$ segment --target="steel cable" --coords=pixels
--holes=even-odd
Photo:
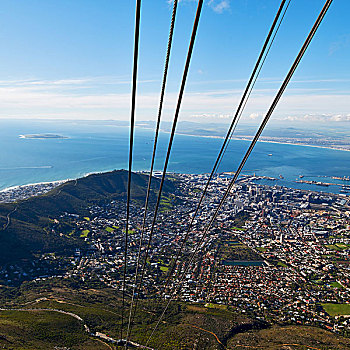
[[[125,236],[124,255],[124,262],[123,281],[122,302],[121,325],[121,340],[123,337],[124,316],[125,302],[126,280],[127,263],[128,247],[128,234],[129,226],[130,208],[131,186],[132,165],[133,155],[134,128],[135,124],[136,91],[137,83],[138,54],[139,48],[140,17],[141,0],[137,0],[136,3],[135,26],[134,45],[133,70],[132,90],[131,109],[129,147],[128,181],[127,188],[127,197],[126,220]]]
[[[139,246],[137,258],[135,276],[135,281],[132,296],[131,304],[129,313],[129,317],[126,341],[127,343],[131,332],[132,313],[136,291],[137,282],[137,278],[139,270],[139,265],[141,254],[141,250],[143,242],[143,238],[145,229],[150,192],[156,152],[162,111],[164,97],[167,79],[167,75],[168,71],[172,41],[175,23],[178,0],[174,0],[171,21],[168,40],[167,49],[164,68],[162,85],[161,90],[158,113],[156,127],[150,170],[148,181],[147,192],[145,202],[143,219],[139,243]]]
[[[270,107],[252,141],[240,164],[225,193],[216,209],[212,218],[206,227],[189,260],[181,276],[179,283],[171,295],[156,324],[152,331],[152,332],[147,341],[146,346],[148,345],[154,333],[165,314],[175,294],[180,291],[186,275],[194,259],[208,232],[212,226],[223,204],[227,198],[242,169],[250,155],[260,136],[271,116],[284,92],[309,45],[331,4],[333,0],[326,0],[325,4],[322,9],[297,56],[276,95]]]
[[[181,84],[176,108],[175,112],[168,146],[161,180],[158,192],[158,195],[153,218],[150,231],[143,263],[140,275],[140,280],[137,289],[139,291],[142,285],[148,256],[152,238],[154,231],[158,210],[160,203],[161,196],[166,174],[171,152],[171,150],[174,138],[181,105],[187,78],[194,45],[198,26],[203,3],[203,0],[198,0],[198,4],[195,18],[194,22],[189,46],[185,65]],[[138,297],[135,302],[134,312],[136,313]]]
[[[252,73],[250,78],[247,84],[238,107],[227,133],[210,175],[203,190],[195,211],[188,226],[186,233],[178,250],[175,258],[170,269],[165,283],[163,289],[164,292],[168,286],[177,264],[185,244],[187,241],[192,229],[193,224],[208,190],[211,181],[219,166],[228,146],[230,140],[238,122],[242,114],[247,102],[268,54],[288,8],[291,0],[289,0],[287,5],[284,10],[282,17],[280,18],[283,9],[285,5],[286,0],[282,0],[280,6],[272,24]],[[279,18],[280,20],[276,30],[276,28]]]

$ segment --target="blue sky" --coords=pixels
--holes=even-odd
[[[0,58],[0,118],[129,119],[135,0],[2,0],[0,6],[1,25],[0,40],[2,51]],[[234,111],[279,5],[278,0],[205,0],[181,113],[180,120],[227,122]],[[350,32],[347,16],[350,11],[350,2],[346,0],[335,0],[272,118],[276,120],[303,121],[350,121],[350,72],[349,68],[350,46]],[[320,0],[292,0],[287,13],[244,115],[245,121],[254,121],[264,114],[324,3]],[[155,120],[172,7],[168,0],[142,0],[140,54],[137,106],[137,120]],[[169,80],[164,109],[164,120],[172,119],[197,2],[193,0],[182,0],[179,5],[175,27],[174,44],[170,63]]]

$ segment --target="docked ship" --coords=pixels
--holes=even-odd
[[[316,182],[315,185],[327,187],[330,185],[328,183],[318,182]]]

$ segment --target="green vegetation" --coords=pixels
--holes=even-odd
[[[127,171],[123,170],[90,175],[73,181],[69,181],[61,185],[44,195],[34,197],[15,203],[0,203],[0,233],[7,223],[7,215],[12,212],[10,224],[6,229],[6,234],[0,235],[0,264],[20,263],[25,259],[30,260],[38,254],[44,254],[54,252],[58,255],[71,255],[77,248],[84,250],[87,246],[86,242],[78,235],[70,234],[74,228],[67,219],[56,223],[52,219],[58,219],[62,214],[67,213],[78,215],[88,221],[89,215],[88,206],[94,203],[98,204],[113,200],[123,199],[126,197]],[[136,204],[143,202],[147,189],[148,177],[145,175],[133,173],[132,178],[132,197]],[[156,198],[154,193],[159,188],[159,179],[153,179],[152,184],[152,192],[150,198],[150,206],[154,203]],[[174,192],[174,182],[166,181],[164,185],[164,194],[171,197],[170,193]]]
[[[69,234],[69,236],[71,236],[75,234],[76,230],[74,228]]]
[[[227,310],[227,306],[225,305],[218,304],[212,303],[206,303],[205,306],[207,308],[214,309]]]
[[[225,244],[221,246],[221,254],[222,260],[261,260],[261,256],[244,244],[240,243],[236,244]]]
[[[336,245],[328,244],[324,246],[327,248],[333,250],[338,250],[338,247]]]
[[[350,315],[350,304],[341,304],[327,303],[323,303],[325,304],[321,304],[323,308],[330,316],[343,315]]]
[[[348,245],[341,243],[337,243],[335,244],[331,244],[325,245],[328,249],[340,251],[342,250],[349,249]]]
[[[80,236],[82,238],[86,238],[90,232],[87,228],[86,230],[83,230]]]
[[[286,267],[288,266],[284,263],[280,261],[277,263],[277,266]]]
[[[53,279],[24,283],[18,288],[0,286],[0,301],[3,308],[27,308],[27,311],[0,311],[0,348],[11,349],[84,349],[101,349],[114,348],[96,340],[85,331],[84,324],[93,332],[101,332],[119,339],[121,300],[120,289],[111,289],[97,278],[83,280],[74,278]],[[269,325],[263,321],[252,318],[248,312],[244,315],[225,305],[210,303],[204,304],[184,303],[173,301],[165,317],[149,346],[156,349],[235,349],[244,348],[267,349],[297,348],[338,349],[350,348],[350,340],[314,327],[291,326],[285,327]],[[10,227],[0,237],[0,244],[5,242],[5,246],[0,246],[0,260],[4,259],[1,252],[10,246],[10,239],[14,239],[15,260],[20,262],[23,257],[31,257],[43,251],[46,255],[71,253],[76,247],[86,247],[82,239],[88,237],[90,231],[86,229],[80,233],[74,231],[73,222],[62,220],[59,224],[56,219],[63,212],[77,214],[88,222],[86,208],[90,203],[101,202],[115,198],[125,198],[125,189],[126,177],[124,172],[113,172],[110,179],[104,175],[93,177],[86,183],[82,179],[58,190],[53,190],[50,194],[19,203],[19,209],[15,212]],[[154,325],[164,306],[156,301],[140,299],[131,340],[144,344],[144,337]],[[261,260],[261,256],[244,244],[236,240],[240,233],[228,233],[218,244],[219,259],[242,260]],[[350,314],[350,304],[323,304],[324,309],[335,314]],[[172,195],[166,194],[161,203],[163,211],[171,210],[177,199]],[[132,191],[144,194],[147,178],[137,175],[136,184]],[[243,231],[243,225],[250,214],[244,213],[235,218],[233,229]],[[4,223],[7,213],[15,208],[15,204],[0,205],[0,224]],[[163,273],[168,271],[170,257],[159,259],[158,266]],[[59,310],[76,314],[83,319],[83,323],[71,316],[52,310]],[[337,243],[334,250],[347,249],[346,245]],[[104,229],[112,234],[119,226],[108,227]],[[342,287],[337,281],[330,284],[335,288]],[[275,264],[286,267],[285,263],[274,260]],[[114,180],[123,182],[118,185],[112,184]],[[53,311],[30,310],[28,309],[48,309]],[[128,234],[133,234],[135,230],[128,230]],[[116,179],[112,179],[115,173],[119,174]],[[266,248],[260,247],[259,251],[264,252]],[[100,186],[96,192],[93,185]],[[50,209],[44,208],[48,202]],[[31,206],[23,203],[31,202]],[[19,243],[18,251],[15,244]]]
[[[2,298],[2,307],[17,307],[53,309],[74,313],[83,319],[83,323],[68,315],[64,315],[64,322],[58,321],[62,314],[55,312],[37,312],[43,322],[35,333],[26,332],[20,340],[22,348],[13,346],[14,349],[50,349],[55,346],[73,349],[99,349],[98,344],[93,348],[89,344],[94,341],[83,329],[84,322],[92,332],[101,332],[109,335],[114,338],[119,339],[120,325],[121,295],[114,289],[104,287],[99,284],[98,280],[82,282],[80,279],[64,279],[58,279],[25,284],[17,290],[13,289],[12,298]],[[228,310],[225,306],[213,304],[215,308],[206,308],[197,304],[189,304],[173,302],[170,306],[163,323],[161,323],[150,344],[151,348],[169,350],[192,349],[194,343],[199,338],[199,349],[214,349],[218,342],[213,335],[206,337],[199,337],[202,333],[201,329],[207,329],[215,333],[220,339],[224,339],[231,328],[243,322],[248,324],[257,322],[248,317],[244,317],[232,311]],[[163,309],[164,305],[152,300],[140,300],[133,330],[132,340],[144,344],[144,334],[154,327],[157,318]],[[0,329],[0,346],[9,344],[3,339],[10,339],[10,329]],[[12,322],[12,315],[6,317],[6,322]],[[45,319],[46,314],[52,318],[48,323]],[[58,333],[62,339],[56,341]],[[37,313],[28,311],[28,315]],[[44,334],[38,341],[39,334]]]
[[[329,350],[327,349],[339,350],[350,349],[350,339],[342,337],[329,331],[315,327],[305,326],[288,326],[282,327],[278,326],[274,326],[270,328],[259,330],[251,330],[247,332],[237,334],[228,341],[227,349],[231,350],[236,349],[246,349],[277,350],[286,349],[305,350],[309,349],[320,350]]]
[[[235,217],[233,221],[233,228],[236,230],[243,227],[244,226],[246,221],[250,218],[250,214],[248,212],[242,211],[235,216]]]
[[[255,249],[261,252],[266,252],[267,250],[267,249],[263,247],[259,247]]]
[[[238,227],[234,226],[230,228],[233,230],[240,231],[245,231],[245,229],[243,228]]]
[[[54,309],[73,313],[82,318],[83,323],[71,316],[52,311],[0,311],[0,346],[9,349],[35,349],[40,350],[65,347],[73,350],[108,349],[107,345],[98,341],[85,332],[83,325],[86,324],[92,332],[101,332],[117,339],[119,338],[120,326],[121,295],[114,289],[107,288],[99,283],[98,279],[83,282],[78,279],[70,278],[25,283],[19,288],[0,288],[0,301],[3,308]],[[291,344],[298,344],[298,348],[306,350],[309,346],[319,349],[345,349],[350,347],[350,340],[318,328],[298,326],[273,326],[269,328],[267,324],[235,312],[225,305],[212,303],[204,304],[172,302],[163,323],[161,323],[150,344],[151,348],[168,350],[193,349],[193,344],[198,341],[198,349],[221,349],[215,335],[228,350],[238,349],[242,345],[247,348],[279,350]],[[132,340],[144,344],[144,334],[154,327],[156,321],[164,306],[152,300],[140,300],[132,335]]]
[[[341,249],[348,249],[348,245],[341,243],[336,243],[336,246]]]
[[[71,316],[55,312],[43,311],[0,311],[0,346],[6,349],[32,349],[43,350],[50,349],[54,346],[63,348],[64,347],[72,349],[106,349],[106,346],[95,340],[86,333],[81,322]]]
[[[165,212],[169,211],[173,208],[174,204],[174,197],[173,195],[169,195],[169,196],[163,194],[160,201],[160,207],[159,211],[164,213]]]
[[[340,283],[335,281],[335,282],[330,283],[330,286],[334,288],[343,288],[343,287]]]
[[[128,230],[128,234],[131,235],[129,234],[133,234],[136,232],[133,230]],[[124,233],[125,233],[125,229],[121,231],[123,232]]]

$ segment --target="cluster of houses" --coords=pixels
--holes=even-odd
[[[237,182],[219,213],[218,217],[205,237],[202,236],[206,227],[230,181],[232,174],[215,175],[201,208],[195,217],[195,210],[209,175],[174,174],[177,188],[175,194],[165,194],[157,218],[152,237],[150,231],[154,210],[154,200],[149,207],[143,231],[144,206],[139,202],[132,202],[128,232],[127,277],[127,294],[131,294],[135,286],[135,272],[140,251],[139,268],[145,263],[144,281],[137,293],[140,298],[154,297],[161,294],[167,299],[172,295],[187,302],[210,303],[226,306],[243,313],[249,313],[268,321],[320,325],[338,332],[348,329],[350,318],[330,316],[322,306],[328,303],[350,304],[350,215],[349,198],[343,195],[329,194],[259,184],[254,177],[244,177]],[[83,217],[68,212],[56,219],[55,224],[66,221],[75,227],[71,234],[85,240],[89,248],[84,251],[77,250],[65,263],[66,271],[60,272],[59,277],[66,278],[74,276],[86,281],[93,278],[108,286],[120,290],[122,286],[125,248],[125,200],[114,200],[110,202],[89,207],[89,216]],[[174,269],[177,274],[164,289],[164,283],[181,247],[181,253]],[[198,243],[200,247],[192,265],[188,266],[188,258],[196,248]],[[150,251],[145,261],[146,244],[150,238]],[[58,257],[47,255],[41,258],[49,262]],[[179,277],[183,271],[188,271],[183,282]],[[188,235],[185,245],[182,239]],[[138,249],[142,238],[142,247]]]

